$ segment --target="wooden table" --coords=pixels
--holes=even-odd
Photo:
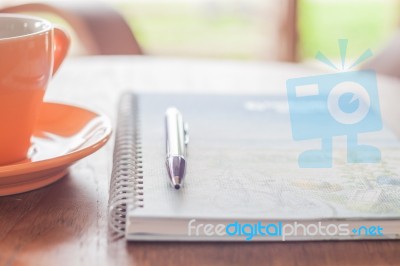
[[[78,163],[72,167],[69,176],[50,186],[32,192],[0,198],[0,265],[220,265],[400,265],[400,241],[377,241],[262,243],[127,243],[123,240],[112,241],[108,238],[107,217],[108,185],[111,170],[113,139],[103,149]],[[141,91],[175,92],[180,91],[196,93],[236,93],[241,92],[267,94],[285,90],[285,83],[287,78],[317,74],[319,71],[301,66],[272,63],[215,62],[196,60],[166,59],[143,57],[95,57],[70,59],[65,63],[53,81],[46,96],[48,101],[60,101],[83,106],[104,112],[115,122],[116,114],[116,104],[121,91],[131,88]],[[382,109],[384,116],[397,113],[395,107],[400,96],[400,81],[379,77],[381,96],[387,98]]]

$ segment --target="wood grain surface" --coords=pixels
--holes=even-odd
[[[109,179],[111,170],[113,139],[104,148],[71,167],[69,175],[53,185],[31,192],[0,198],[0,265],[186,265],[377,265],[400,265],[400,241],[364,241],[290,242],[256,243],[252,242],[238,243],[169,243],[145,242],[127,243],[123,239],[115,241],[109,238],[107,223],[107,208]],[[53,81],[47,94],[47,100],[62,102],[83,106],[108,114],[115,123],[116,103],[120,93],[129,88],[139,91],[177,92],[240,93],[240,92],[269,94],[285,89],[285,82],[287,78],[318,73],[316,70],[294,65],[257,63],[218,62],[144,57],[94,57],[67,60]],[[395,98],[400,87],[400,81],[379,77],[379,83],[386,97]],[[383,112],[396,114],[396,110],[384,105]]]

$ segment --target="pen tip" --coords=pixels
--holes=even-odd
[[[177,184],[174,186],[176,190],[179,190],[181,186],[178,184]]]

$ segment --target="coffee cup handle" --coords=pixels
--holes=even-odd
[[[54,75],[57,71],[67,54],[70,44],[70,38],[66,31],[56,26],[54,26],[54,58],[53,71],[52,75]]]

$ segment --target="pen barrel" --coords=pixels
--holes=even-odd
[[[166,150],[167,156],[185,156],[185,133],[184,124],[181,113],[175,108],[168,108],[166,112],[165,120],[166,132]]]

